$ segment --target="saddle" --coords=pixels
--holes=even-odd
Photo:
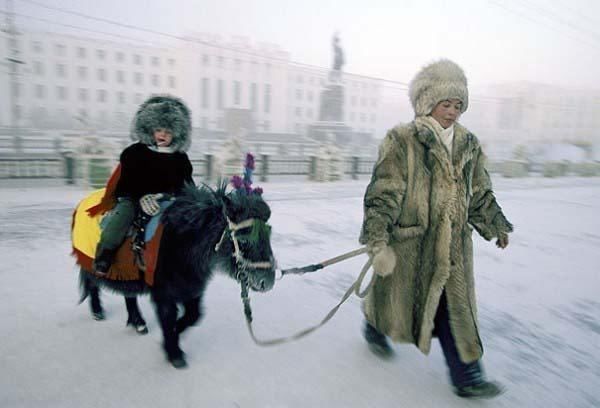
[[[151,287],[154,283],[154,274],[158,257],[163,228],[160,218],[163,212],[173,201],[162,201],[161,206],[161,212],[155,216],[137,215],[131,231],[117,251],[111,267],[108,272],[106,279],[120,281],[143,281]],[[81,201],[73,213],[72,228],[72,245],[77,264],[87,271],[92,271],[96,247],[100,238],[102,221],[104,213],[90,210],[96,208],[105,195],[105,188],[93,192]]]

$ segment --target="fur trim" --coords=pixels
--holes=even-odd
[[[468,105],[468,98],[467,79],[462,69],[455,63],[447,59],[441,59],[422,68],[409,85],[409,95],[411,103],[415,111],[416,116],[425,116],[431,114],[436,105],[441,101],[449,99],[458,99],[462,101],[461,113],[466,112]]]
[[[173,140],[171,145],[175,151],[185,152],[191,144],[191,116],[189,110],[182,100],[169,95],[155,95],[146,100],[139,108],[134,118],[130,136],[133,141],[138,141],[149,146],[155,146],[154,135],[154,129],[161,128],[169,129],[173,135]]]

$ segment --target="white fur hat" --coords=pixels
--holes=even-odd
[[[466,112],[468,105],[468,98],[467,79],[462,69],[455,63],[447,59],[442,59],[428,65],[421,69],[409,84],[409,96],[413,107],[415,111],[416,116],[424,116],[429,115],[440,101],[451,99],[458,99],[462,101],[461,113]]]

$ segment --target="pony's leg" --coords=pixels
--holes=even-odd
[[[126,325],[128,326],[132,326],[138,334],[143,335],[148,333],[148,329],[140,311],[137,302],[137,296],[125,296],[125,302],[128,314],[128,317]]]
[[[167,358],[175,368],[185,368],[187,365],[183,351],[179,348],[179,334],[176,330],[177,308],[175,303],[162,300],[156,302],[156,310],[161,326],[163,334],[163,347],[167,355]]]
[[[90,296],[90,308],[92,315],[94,319],[99,321],[105,319],[105,315],[100,299],[100,289],[85,270],[81,269],[80,272],[80,277],[82,290],[82,294],[80,302],[84,301],[86,297]]]
[[[202,298],[196,297],[183,303],[185,312],[183,316],[177,320],[176,325],[176,330],[179,334],[186,330],[189,327],[193,325],[202,317],[203,313],[200,303]]]

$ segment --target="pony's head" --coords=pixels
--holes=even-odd
[[[274,286],[276,264],[274,259],[270,241],[271,233],[271,228],[267,223],[270,216],[270,209],[260,194],[242,194],[237,191],[233,191],[224,197],[224,213],[226,220],[226,224],[220,244],[225,252],[231,251],[231,267],[227,268],[230,272],[231,276],[242,283],[246,280],[250,288],[257,291],[268,291]]]

